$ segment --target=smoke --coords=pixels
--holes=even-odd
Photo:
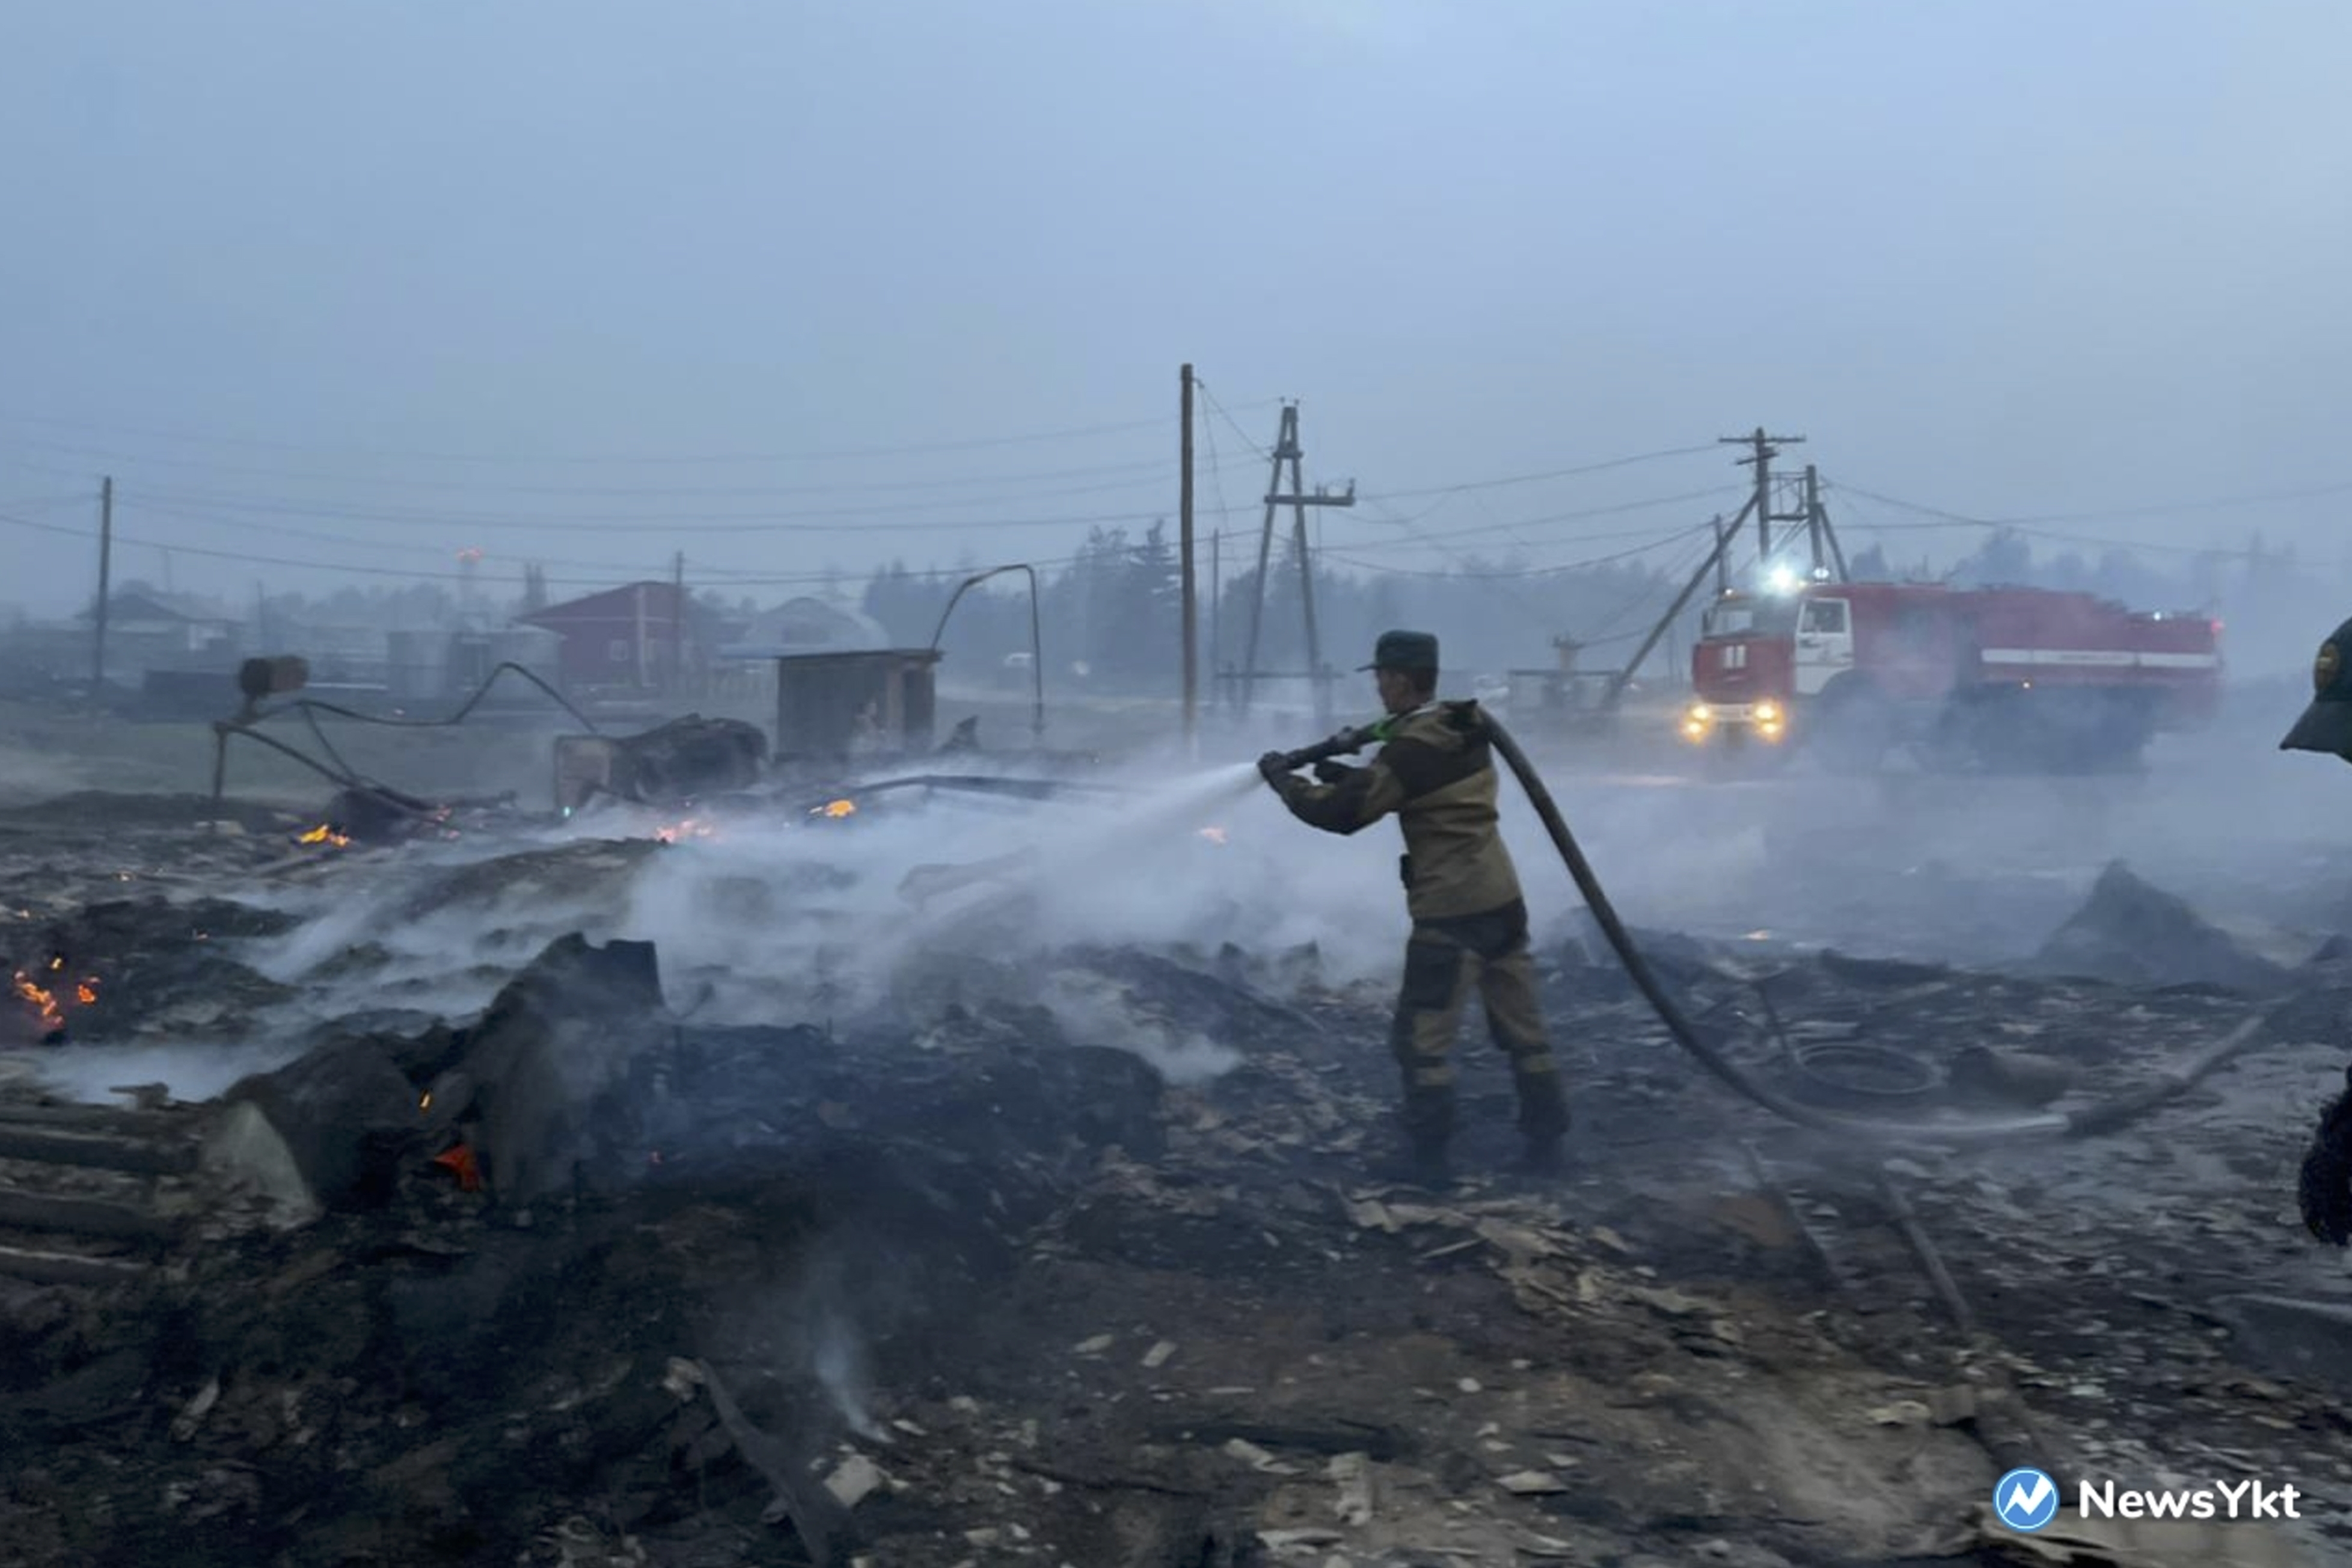
[[[656,845],[664,816],[627,811],[404,852],[376,870],[273,898],[302,922],[286,936],[229,952],[300,994],[264,1037],[232,1050],[110,1058],[76,1047],[70,1092],[100,1099],[116,1085],[161,1080],[194,1098],[275,1062],[318,1022],[386,1008],[457,1018],[478,1009],[545,943],[569,931],[657,943],[671,1006],[704,1024],[859,1023],[922,1030],[982,972],[1050,1010],[1070,1039],[1134,1050],[1172,1081],[1192,1083],[1230,1068],[1234,1042],[1154,1014],[1148,996],[1060,955],[1086,947],[1188,950],[1206,963],[1228,944],[1265,959],[1312,945],[1323,981],[1392,983],[1408,928],[1392,823],[1341,837],[1297,823],[1244,763],[1202,768],[1160,758],[1087,775],[1096,791],[1036,801],[951,791],[868,792],[844,822],[746,815],[714,822],[711,836]],[[2106,861],[2120,858],[2218,921],[2279,927],[2309,942],[2352,923],[2345,849],[2332,832],[2352,778],[2335,761],[2274,750],[2307,690],[2242,688],[2214,730],[2161,740],[2143,773],[2083,777],[1836,776],[1801,758],[1748,782],[1706,781],[1688,758],[1631,773],[1625,739],[1569,750],[1531,718],[1517,726],[1620,909],[1634,925],[1955,963],[2000,963],[2032,952],[2072,910]],[[1539,950],[1587,929],[1577,896],[1516,783],[1500,781],[1503,837],[1518,867]],[[1223,742],[1248,752],[1265,736]]]
[[[871,1415],[868,1401],[872,1384],[864,1343],[840,1304],[828,1302],[819,1308],[812,1330],[810,1371],[851,1432],[873,1440],[888,1441],[887,1435]]]
[[[49,1091],[84,1104],[119,1103],[125,1090],[161,1083],[172,1100],[194,1103],[218,1097],[243,1078],[283,1066],[299,1051],[296,1042],[283,1040],[274,1043],[193,1048],[184,1045],[79,1045],[44,1052],[32,1061],[38,1079]]]

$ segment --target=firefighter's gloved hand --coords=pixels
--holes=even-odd
[[[2301,1169],[2298,1197],[2303,1219],[2315,1238],[2340,1247],[2352,1241],[2352,1068],[2347,1068],[2347,1091],[2327,1105]]]
[[[1256,765],[1261,775],[1268,784],[1278,789],[1291,775],[1283,752],[1268,752],[1259,758]]]
[[[1327,758],[1314,764],[1313,774],[1319,783],[1328,785],[1337,785],[1360,770],[1355,766]]]

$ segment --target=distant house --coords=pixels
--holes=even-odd
[[[215,605],[190,596],[134,587],[113,594],[107,599],[106,664],[108,679],[135,682],[149,670],[208,670],[231,668],[242,654],[242,622]],[[95,605],[75,617],[79,626],[94,629]]]
[[[803,595],[761,613],[716,651],[721,658],[762,660],[814,653],[864,652],[885,650],[893,645],[886,629],[870,616],[843,601]]]
[[[556,662],[562,684],[570,688],[624,688],[640,690],[667,689],[677,685],[679,675],[703,668],[708,659],[707,616],[698,607],[685,603],[673,584],[645,580],[554,605],[518,617],[519,624],[551,630],[563,639]]]

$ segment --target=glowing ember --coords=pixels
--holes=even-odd
[[[34,983],[23,971],[16,971],[14,976],[13,988],[16,994],[38,1009],[42,1028],[50,1031],[61,1030],[66,1021],[53,992]]]
[[[654,837],[665,844],[677,843],[688,838],[709,838],[715,836],[714,826],[699,819],[688,818],[679,823],[656,829]]]
[[[1198,836],[1213,843],[1223,845],[1228,842],[1227,831],[1220,826],[1212,826],[1201,828]]]
[[[809,816],[838,819],[854,815],[857,809],[854,801],[845,798],[835,800],[824,805],[811,809]]]
[[[460,1143],[433,1158],[433,1163],[449,1171],[457,1181],[460,1190],[468,1192],[478,1191],[483,1185],[477,1156],[469,1143]]]
[[[48,961],[39,981],[24,970],[14,971],[10,989],[16,996],[37,1011],[40,1031],[53,1041],[63,1039],[67,1027],[68,1007],[90,1007],[99,1002],[100,977],[89,974],[76,982],[64,978],[67,960],[57,954]]]
[[[348,846],[352,841],[349,836],[337,832],[331,825],[321,824],[300,835],[298,842],[306,845],[327,845],[339,847]]]

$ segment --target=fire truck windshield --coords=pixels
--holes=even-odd
[[[1792,633],[1795,629],[1799,601],[1792,597],[1778,596],[1759,599],[1744,597],[1719,601],[1708,608],[1704,622],[1704,637],[1714,637],[1768,636]]]

